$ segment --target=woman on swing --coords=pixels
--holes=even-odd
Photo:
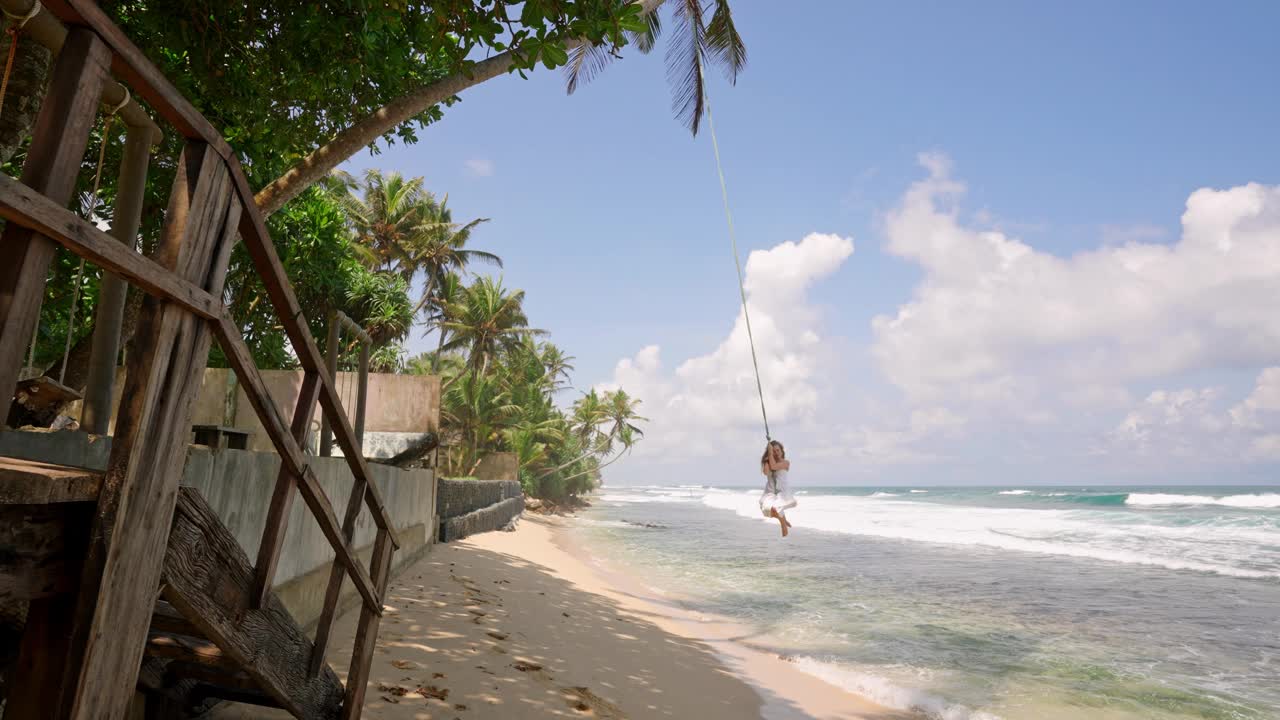
[[[795,507],[797,503],[791,491],[787,476],[791,464],[785,457],[785,450],[782,444],[775,440],[770,440],[761,459],[761,471],[767,478],[766,487],[760,499],[760,507],[763,515],[767,518],[775,518],[779,521],[783,538],[788,535],[791,525],[785,516],[785,510]]]

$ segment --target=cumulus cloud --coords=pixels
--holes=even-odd
[[[825,465],[827,480],[847,480],[857,472],[884,482],[895,477],[945,482],[963,472],[973,482],[1002,481],[1015,466],[1023,476],[1073,481],[1087,464],[1089,477],[1160,479],[1187,468],[1219,478],[1221,469],[1280,460],[1280,319],[1271,306],[1280,285],[1280,188],[1253,183],[1225,189],[1201,189],[1189,194],[1176,237],[1155,224],[1095,225],[1097,236],[1071,245],[1093,248],[1062,257],[1011,234],[1020,226],[984,208],[976,213],[961,208],[965,190],[944,154],[924,154],[919,159],[926,173],[884,218],[884,252],[920,267],[921,279],[903,290],[895,311],[871,318],[843,315],[854,325],[871,324],[870,367],[848,339],[858,328],[827,325],[810,291],[845,265],[855,250],[852,239],[817,233],[750,254],[745,284],[771,421],[806,460],[806,476]],[[670,359],[654,344],[619,362],[606,387],[622,386],[643,400],[651,429],[630,467],[673,462],[714,482],[716,469],[737,453],[752,451],[759,440],[759,410],[744,317],[740,311],[726,337],[707,353],[686,359]],[[1239,389],[1237,371],[1258,369],[1253,388]]]
[[[813,285],[834,273],[855,251],[852,239],[830,234],[812,233],[798,242],[786,241],[768,250],[753,251],[746,262],[744,286],[770,420],[779,424],[805,422],[817,409],[820,399],[818,372],[824,356],[821,315],[807,294]],[[645,412],[654,422],[638,452],[670,458],[712,454],[732,440],[735,431],[753,437],[759,435],[760,409],[745,316],[740,310],[727,337],[707,354],[686,359],[670,370],[664,365],[659,346],[651,345],[618,363],[612,379],[597,386],[603,389],[621,386],[642,400]]]
[[[926,274],[911,299],[893,314],[874,318],[875,354],[886,377],[917,401],[959,399],[1018,407],[1044,404],[1047,396],[1062,400],[1095,397],[1110,403],[1123,398],[1126,382],[1224,366],[1258,366],[1280,355],[1280,317],[1270,307],[1280,279],[1280,188],[1251,184],[1224,190],[1200,189],[1187,198],[1180,239],[1172,245],[1131,241],[1059,258],[1001,232],[971,228],[961,222],[957,205],[966,187],[953,177],[947,157],[927,154],[919,157],[929,176],[913,185],[886,219],[887,251],[918,264]]]

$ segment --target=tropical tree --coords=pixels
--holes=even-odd
[[[410,282],[421,268],[415,257],[415,248],[433,220],[435,199],[424,190],[424,178],[405,179],[399,172],[384,173],[375,169],[368,169],[360,183],[344,173],[340,174],[336,186],[348,189],[337,196],[354,231],[362,260],[372,269],[399,275]]]
[[[459,302],[441,326],[450,333],[450,338],[440,349],[445,352],[457,349],[466,349],[472,379],[487,372],[489,364],[500,351],[514,349],[523,337],[542,335],[545,331],[528,327],[528,320],[522,307],[525,294],[522,290],[509,291],[503,287],[502,281],[483,276],[465,289]]]
[[[746,50],[734,24],[728,0],[606,0],[569,4],[548,0],[525,0],[517,23],[506,15],[506,3],[478,4],[456,0],[445,4],[449,10],[459,9],[464,20],[460,34],[476,44],[461,54],[457,68],[437,81],[425,83],[343,129],[257,193],[256,202],[266,213],[274,212],[308,185],[315,182],[350,157],[411,118],[453,98],[466,89],[513,71],[522,73],[540,63],[550,69],[568,65],[570,93],[584,80],[599,71],[631,41],[644,53],[651,51],[663,26],[657,10],[664,5],[671,5],[672,43],[667,53],[667,74],[673,91],[673,107],[678,118],[696,134],[706,103],[704,66],[719,65],[733,82],[746,63]],[[497,51],[474,63],[463,58],[478,44]],[[713,8],[708,20],[708,4]]]
[[[438,203],[430,204],[430,217],[412,246],[414,262],[426,274],[424,290],[415,309],[415,313],[429,307],[436,300],[435,291],[451,275],[463,275],[472,263],[477,262],[502,267],[502,259],[493,253],[465,247],[474,228],[489,220],[481,217],[462,224],[454,223],[447,196]]]

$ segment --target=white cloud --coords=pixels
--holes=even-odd
[[[465,173],[470,177],[491,177],[494,173],[494,164],[492,160],[481,158],[475,158],[465,161]]]
[[[728,335],[712,352],[685,360],[670,371],[663,364],[660,348],[654,344],[619,362],[611,380],[596,386],[604,389],[621,386],[642,400],[644,412],[652,421],[637,455],[673,459],[709,454],[762,435],[759,403],[745,317],[740,310]],[[746,262],[744,285],[770,422],[794,425],[811,419],[820,402],[819,368],[825,360],[820,314],[807,295],[810,287],[833,273],[855,252],[852,239],[830,234],[812,233],[798,242],[784,242],[770,249],[753,251]]]
[[[872,338],[867,368],[860,347],[849,347],[853,328],[827,325],[809,291],[841,268],[854,252],[852,239],[817,233],[750,254],[745,284],[771,421],[805,463],[805,478],[936,481],[998,482],[1011,479],[1076,481],[1083,471],[1095,482],[1120,478],[1158,480],[1186,470],[1208,478],[1251,463],[1280,461],[1280,365],[1280,328],[1280,316],[1271,309],[1280,279],[1280,187],[1249,184],[1223,190],[1199,189],[1187,198],[1179,238],[1168,238],[1158,225],[1103,226],[1082,246],[1094,248],[1060,258],[1008,233],[1018,225],[985,209],[971,214],[959,206],[965,191],[944,154],[919,156],[928,176],[910,186],[885,220],[885,252],[919,266],[923,276],[892,312],[872,318],[845,316],[854,327],[870,322]],[[654,344],[619,362],[607,387],[621,385],[641,399],[652,423],[633,460],[618,465],[621,478],[643,476],[646,482],[716,482],[741,469],[732,459],[759,450],[759,410],[744,318],[739,312],[728,335],[710,352],[674,363]],[[1242,392],[1230,371],[1259,369],[1254,388]],[[655,466],[679,475],[652,478]]]
[[[1223,366],[1257,366],[1280,356],[1280,315],[1271,310],[1274,288],[1280,285],[1280,188],[1251,184],[1226,190],[1198,189],[1187,200],[1181,240],[1172,245],[1131,242],[1059,258],[997,231],[986,231],[962,225],[956,205],[965,186],[953,178],[945,155],[921,155],[929,177],[912,185],[886,222],[888,252],[919,264],[926,276],[895,315],[874,318],[875,354],[885,375],[916,401],[965,400],[1007,406],[1015,413],[1024,405],[1042,406],[1056,393],[1116,400],[1128,382]]]

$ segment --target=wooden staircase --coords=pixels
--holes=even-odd
[[[344,686],[326,663],[314,674],[310,671],[315,645],[270,591],[259,608],[253,605],[254,570],[247,555],[197,490],[180,487],[164,557],[160,584],[149,623],[137,687],[147,694],[154,717],[194,717],[210,707],[211,701],[230,700],[286,709],[297,717],[321,720],[339,717],[344,697]],[[89,523],[104,474],[75,468],[0,457],[0,598],[46,604],[71,594],[82,569]],[[23,716],[26,707],[37,713],[48,712],[48,699],[37,692],[39,685],[25,682],[42,663],[47,635],[35,624],[24,636],[17,681],[11,686],[6,717]]]
[[[283,707],[299,718],[359,718],[397,537],[355,434],[274,248],[235,151],[91,0],[45,0],[44,7],[66,27],[20,180],[0,174],[0,215],[6,222],[0,242],[0,418],[7,417],[27,344],[36,325],[49,266],[60,246],[147,293],[129,357],[107,468],[103,473],[0,457],[0,603],[29,603],[16,672],[9,678],[4,720],[124,720],[138,687],[148,695],[148,718],[188,717],[219,698]],[[158,246],[146,256],[68,210],[103,91],[114,79],[122,82],[184,141]],[[219,343],[282,461],[256,560],[252,562],[199,495],[180,486],[194,401],[212,342]],[[305,374],[290,422],[273,402],[221,297],[232,247],[242,241]],[[313,643],[271,591],[294,497],[300,495],[336,555]],[[341,521],[299,447],[318,402],[353,475],[352,487]],[[343,583],[348,576],[363,600],[345,689],[324,659]],[[362,508],[368,510],[377,529],[368,569],[358,561],[351,542]],[[129,125],[127,145],[151,147],[155,125]],[[141,192],[145,171],[134,188],[121,186],[119,195]]]

